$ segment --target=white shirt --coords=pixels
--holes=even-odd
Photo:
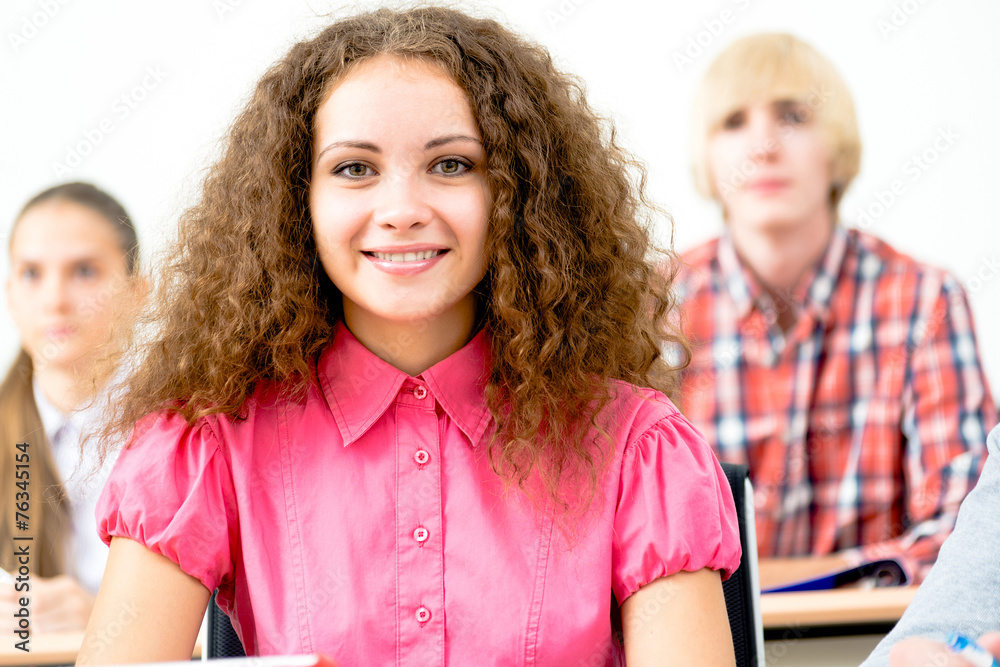
[[[100,584],[109,551],[98,535],[95,514],[97,501],[114,463],[117,453],[111,453],[98,472],[97,440],[93,438],[86,443],[86,451],[82,453],[80,445],[85,436],[97,430],[107,402],[107,394],[102,395],[82,408],[69,414],[63,413],[48,400],[36,379],[33,386],[34,397],[58,473],[66,492],[70,508],[71,533],[67,537],[64,558],[66,573],[76,578],[86,590],[96,594]]]

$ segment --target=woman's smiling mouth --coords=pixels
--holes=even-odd
[[[372,256],[378,259],[393,262],[410,262],[427,260],[448,251],[441,249],[431,250],[412,252],[414,251],[404,252],[394,252],[394,253],[374,251],[364,251],[366,255]]]
[[[386,273],[398,276],[409,276],[424,272],[434,266],[450,251],[446,248],[430,248],[426,247],[419,248],[367,250],[361,252],[371,263],[376,268]]]

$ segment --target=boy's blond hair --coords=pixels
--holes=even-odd
[[[808,44],[789,34],[765,33],[739,39],[722,52],[710,66],[702,80],[695,98],[693,129],[693,171],[697,189],[703,196],[719,201],[719,193],[709,171],[708,156],[708,141],[732,112],[752,103],[791,100],[808,106],[811,117],[826,138],[830,156],[831,189],[830,206],[835,211],[845,191],[858,172],[860,164],[861,144],[853,101],[846,84],[831,63]]]

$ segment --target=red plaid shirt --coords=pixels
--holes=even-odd
[[[686,253],[680,285],[684,298],[684,329],[693,347],[693,361],[685,372],[681,398],[682,410],[706,436],[721,460],[749,464],[754,487],[758,546],[761,557],[820,555],[865,546],[844,555],[859,557],[903,556],[921,580],[953,526],[960,503],[975,484],[985,458],[985,435],[997,419],[978,354],[970,310],[962,288],[944,272],[918,264],[870,235],[838,226],[824,256],[783,304],[776,304],[741,262],[728,235]],[[797,321],[787,333],[776,324],[776,307],[797,307]]]

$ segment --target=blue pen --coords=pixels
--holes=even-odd
[[[947,647],[976,667],[1000,667],[1000,662],[984,649],[971,639],[956,633],[951,633],[947,638]]]

